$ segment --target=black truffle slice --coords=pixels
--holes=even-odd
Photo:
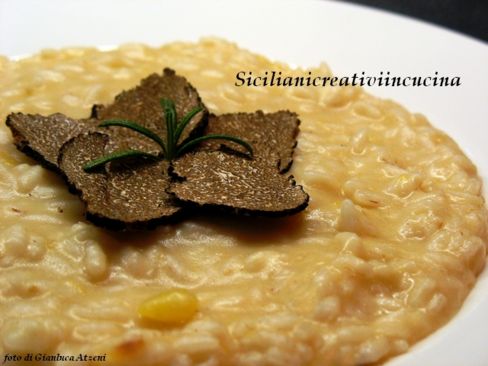
[[[195,204],[201,207],[229,210],[239,214],[270,216],[283,216],[299,212],[307,206],[309,197],[303,190],[301,186],[295,184],[292,178],[278,173],[276,167],[268,163],[265,159],[257,157],[250,159],[241,158],[219,151],[201,151],[185,155],[173,163],[171,174],[175,175],[180,181],[172,184],[168,191],[187,204]]]
[[[139,86],[123,92],[116,96],[114,102],[107,106],[96,105],[92,108],[92,117],[100,120],[121,119],[134,121],[155,132],[165,140],[166,134],[166,124],[162,108],[160,104],[161,99],[171,99],[175,104],[178,119],[180,119],[194,108],[203,104],[195,88],[183,77],[176,75],[174,70],[165,67],[162,75],[153,74],[142,80]],[[112,136],[117,140],[117,148],[123,149],[127,148],[138,149],[150,152],[158,147],[155,143],[135,132],[128,129],[117,127],[111,127]],[[201,134],[206,123],[208,113],[206,108],[194,117],[183,132],[179,142],[183,141],[193,134]]]
[[[59,150],[66,141],[82,132],[95,127],[98,121],[92,120],[74,120],[62,114],[58,113],[48,116],[34,115],[19,113],[13,113],[7,116],[6,124],[11,129],[15,144],[19,150],[41,162],[49,168],[56,169]]]
[[[99,171],[87,173],[82,169],[84,165],[94,159],[104,155],[109,138],[108,134],[94,133],[80,134],[64,144],[60,151],[58,162],[60,168],[64,173],[70,186],[80,193],[81,198],[86,204],[86,210],[87,218],[100,225],[114,229],[139,228],[145,228],[153,226],[167,219],[180,211],[180,207],[174,204],[173,198],[166,193],[170,179],[167,173],[168,163],[164,161],[145,161],[139,160],[131,162],[117,163],[113,162],[106,169],[102,167]],[[122,166],[129,163],[130,167]]]
[[[297,143],[296,139],[299,129],[300,121],[296,113],[285,111],[280,111],[272,113],[263,113],[261,110],[254,113],[241,113],[225,114],[217,116],[211,114],[206,130],[205,134],[225,134],[238,136],[248,142],[253,146],[254,154],[258,157],[262,157],[272,161],[275,160],[280,172],[283,173],[290,169],[293,159],[293,155],[294,149]],[[221,145],[243,152],[245,151],[242,147],[231,142],[216,140],[211,140],[202,144],[202,148],[207,148],[211,150],[215,150]]]

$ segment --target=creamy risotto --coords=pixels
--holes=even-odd
[[[60,112],[72,117],[87,117],[93,103],[109,103],[119,91],[135,86],[141,78],[170,66],[194,84],[211,113],[291,110],[297,112],[302,122],[292,173],[310,195],[310,205],[303,213],[283,219],[261,219],[200,216],[148,232],[117,234],[96,227],[83,218],[83,206],[78,197],[69,193],[62,179],[16,150],[4,122],[0,128],[0,354],[106,355],[105,365],[238,365],[354,365],[381,362],[410,348],[414,343],[440,327],[457,312],[486,262],[487,216],[475,167],[448,136],[432,127],[422,115],[412,114],[392,101],[378,99],[357,88],[276,88],[234,87],[236,72],[249,69],[258,74],[271,69],[290,75],[303,73],[220,40],[206,39],[194,44],[174,43],[158,48],[130,44],[109,52],[87,49],[48,50],[17,62],[0,57],[0,119],[15,111],[45,114]],[[139,318],[138,309],[147,299],[173,288],[186,289],[198,299],[198,311],[187,323],[171,326]],[[312,71],[324,75],[331,74],[324,65]]]

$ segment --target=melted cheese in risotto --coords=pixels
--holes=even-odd
[[[235,87],[236,72],[251,70],[257,75],[273,69],[287,75],[303,75],[306,70],[294,70],[220,40],[206,39],[194,44],[174,43],[158,48],[130,44],[108,52],[91,49],[48,50],[17,62],[0,57],[0,117],[3,121],[10,112],[50,114],[60,112],[72,117],[87,117],[93,103],[110,103],[115,95],[138,84],[143,77],[169,66],[188,79],[198,90],[211,113],[263,110],[269,112],[285,109],[297,112],[302,122],[292,172],[311,197],[310,206],[300,214],[283,219],[268,219],[198,216],[148,232],[112,233],[99,228],[84,220],[82,202],[68,191],[62,179],[16,150],[5,124],[0,125],[0,354],[106,355],[105,365],[230,365],[234,366],[277,365],[353,365],[383,362],[391,356],[407,351],[411,345],[443,325],[457,312],[486,262],[487,217],[476,168],[449,137],[431,126],[422,115],[412,114],[392,101],[378,99],[354,87]],[[184,303],[178,310],[199,306],[195,315],[173,314],[186,320],[175,325],[140,317],[141,306],[150,298],[177,288],[181,296],[171,298]],[[331,75],[324,65],[311,71],[323,75]],[[173,316],[171,312],[158,315],[163,319]]]

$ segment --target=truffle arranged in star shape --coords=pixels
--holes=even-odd
[[[148,228],[177,218],[182,212],[216,209],[244,215],[283,216],[299,212],[307,206],[309,197],[287,172],[291,165],[300,121],[295,113],[287,111],[225,114],[218,116],[209,114],[194,87],[171,69],[164,69],[163,75],[153,74],[142,80],[139,85],[116,96],[113,104],[93,106],[91,118],[76,120],[58,113],[48,116],[14,113],[7,116],[7,124],[11,129],[16,147],[64,176],[70,187],[85,202],[87,218],[98,225],[114,229]],[[155,142],[164,141],[175,131],[168,131],[167,115],[162,113],[161,100],[170,100],[174,105],[173,116],[191,115],[175,142],[175,146],[188,146],[169,158],[164,145]],[[106,124],[107,120],[136,121],[138,125],[155,134],[152,139],[130,128],[114,124]],[[104,156],[116,155],[128,150],[139,152],[121,159],[108,160],[94,169],[85,169],[88,165]],[[215,139],[216,136],[231,135],[237,141]],[[197,139],[198,144],[188,143]],[[253,147],[249,155],[249,145]]]

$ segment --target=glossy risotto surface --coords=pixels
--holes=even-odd
[[[104,365],[233,365],[240,366],[271,365],[354,365],[381,362],[402,352],[449,320],[458,310],[486,262],[487,216],[475,167],[448,136],[431,126],[422,115],[413,114],[391,101],[375,98],[359,88],[345,87],[308,88],[234,87],[236,72],[251,71],[257,75],[271,70],[303,76],[307,70],[294,70],[221,40],[205,39],[197,43],[174,43],[158,48],[130,44],[108,52],[91,49],[48,50],[16,62],[0,58],[0,286],[0,354],[106,354]],[[99,228],[84,220],[82,202],[68,191],[62,179],[16,150],[4,121],[9,112],[50,114],[60,112],[72,117],[87,117],[93,103],[110,103],[115,95],[138,84],[140,79],[167,66],[186,77],[198,90],[206,106],[214,113],[263,110],[268,113],[286,108],[299,114],[302,124],[291,172],[312,198],[309,207],[302,213],[283,219],[234,218],[223,216],[198,216],[148,232],[116,234]],[[138,311],[147,299],[174,288],[198,301],[196,313],[171,326],[155,320],[141,318]],[[325,65],[311,71],[324,75],[331,74]]]

